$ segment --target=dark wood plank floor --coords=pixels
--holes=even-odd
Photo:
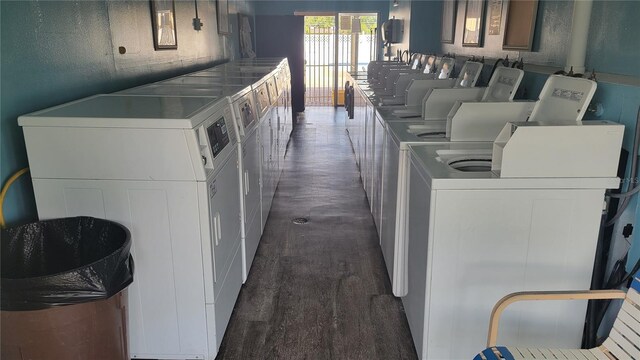
[[[307,108],[305,119],[300,119],[290,142],[283,172],[261,242],[247,281],[240,294],[217,358],[222,359],[416,359],[415,351],[401,301],[392,295],[375,228],[358,174],[351,145],[344,129],[344,112],[330,108]],[[291,220],[297,217],[309,217],[309,223],[302,225],[293,224]]]

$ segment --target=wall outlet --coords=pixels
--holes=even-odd
[[[193,19],[193,26],[196,31],[198,31],[202,29],[203,23],[202,24],[201,19],[196,17],[196,18]]]

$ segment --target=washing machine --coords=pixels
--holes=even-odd
[[[408,212],[408,240],[399,246],[407,290],[402,300],[419,359],[468,359],[485,345],[491,311],[497,300],[510,293],[520,291],[589,289],[605,191],[618,187],[620,182],[616,175],[624,127],[618,124],[600,121],[578,123],[574,122],[558,123],[527,122],[507,124],[494,143],[448,143],[410,146],[410,158]],[[550,348],[580,348],[587,301],[555,301],[514,304],[502,315],[499,338],[501,344],[526,347],[541,343]]]
[[[215,359],[242,283],[241,232],[237,149],[229,98],[133,96],[115,95],[94,96],[19,117],[18,122],[24,133],[39,219],[77,216],[90,216],[116,221],[130,229],[135,267],[134,282],[128,287],[129,309],[129,347],[132,358],[183,359]]]

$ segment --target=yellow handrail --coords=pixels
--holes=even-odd
[[[3,206],[6,195],[10,186],[21,176],[28,172],[29,168],[28,167],[20,170],[15,173],[10,177],[2,188],[0,195],[0,228],[5,228],[5,221],[3,211]]]

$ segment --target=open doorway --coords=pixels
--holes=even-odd
[[[305,106],[337,106],[342,105],[343,97],[342,91],[347,72],[365,69],[368,63],[377,57],[376,35],[377,21],[377,13],[339,13],[328,15],[305,15],[304,20],[305,99]]]

